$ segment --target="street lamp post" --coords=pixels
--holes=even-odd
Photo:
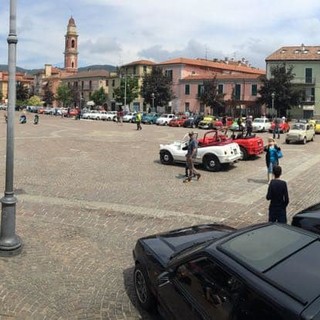
[[[22,245],[20,237],[16,235],[15,231],[16,213],[16,204],[17,200],[14,194],[13,186],[14,158],[14,122],[16,98],[16,46],[18,42],[16,32],[16,0],[10,0],[10,23],[9,34],[7,39],[8,45],[8,68],[9,78],[8,99],[7,122],[7,134],[6,157],[6,176],[4,197],[0,199],[2,204],[1,220],[0,243],[0,256],[11,256],[19,254],[22,248]]]
[[[272,103],[272,117],[274,117],[274,106],[275,92],[273,92],[271,93]]]
[[[155,94],[153,93],[151,93],[152,105],[152,112],[155,112],[154,107]]]

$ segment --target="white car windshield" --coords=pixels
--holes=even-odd
[[[266,121],[263,119],[254,119],[254,122],[257,123],[263,123]]]
[[[292,129],[299,130],[305,130],[305,125],[303,124],[293,124]]]

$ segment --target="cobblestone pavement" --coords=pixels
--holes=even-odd
[[[151,126],[143,126],[143,130],[137,131],[134,124],[119,125],[112,122],[106,122],[65,119],[59,117],[41,116],[39,126],[31,124],[32,114],[28,115],[29,121],[25,125],[18,124],[18,114],[16,114],[15,129],[15,145],[14,186],[17,199],[17,224],[16,231],[23,241],[23,252],[16,257],[0,258],[0,319],[148,319],[156,320],[157,316],[150,316],[138,309],[132,286],[132,249],[137,238],[157,232],[198,223],[221,222],[237,227],[266,220],[268,203],[265,198],[267,188],[264,156],[256,159],[238,163],[225,171],[214,173],[201,170],[202,178],[189,184],[183,184],[184,165],[163,166],[159,162],[159,144],[173,141],[182,137],[188,129]],[[284,154],[281,164],[284,172],[283,177],[288,182],[290,201],[288,212],[289,217],[302,208],[318,202],[320,185],[316,179],[319,168],[319,137],[306,145],[285,145],[283,135],[279,142]],[[0,111],[0,156],[4,159],[0,163],[0,188],[4,191],[5,171],[6,127]],[[266,142],[268,133],[262,134]]]

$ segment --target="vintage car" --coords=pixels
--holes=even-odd
[[[205,116],[198,124],[198,128],[201,129],[211,129],[215,128],[220,127],[222,126],[222,122],[217,117],[213,116]]]
[[[265,117],[261,117],[263,118],[255,118],[252,123],[253,132],[260,132],[269,131],[269,130],[271,127],[271,123],[269,119]]]
[[[182,127],[184,123],[188,118],[188,117],[184,115],[182,116],[177,117],[179,118],[173,119],[169,122],[169,126],[174,127]]]
[[[200,121],[203,120],[203,116],[201,115],[194,115],[190,117],[184,122],[183,127],[190,128],[197,128]]]
[[[194,160],[195,165],[202,165],[206,170],[214,172],[219,171],[222,167],[225,167],[239,160],[241,157],[240,149],[238,144],[231,141],[226,141],[219,145],[203,145],[199,144],[196,157]],[[189,141],[189,137],[187,133],[182,139],[166,145],[160,144],[160,159],[161,163],[167,165],[172,164],[175,162],[186,163],[186,152]],[[195,138],[198,139],[198,134],[195,132]]]
[[[246,160],[251,157],[260,155],[264,152],[264,148],[263,139],[255,135],[251,135],[246,137],[242,132],[236,134],[233,130],[232,133],[229,137],[227,131],[213,130],[205,133],[204,137],[198,140],[199,146],[210,145],[217,145],[221,143],[225,143],[226,141],[231,142],[235,142],[239,145],[240,149],[241,156],[240,160]]]
[[[123,122],[131,122],[131,123],[135,121],[136,113],[137,112],[130,112],[126,114],[126,116],[125,114],[123,118]]]
[[[320,254],[320,238],[318,234],[289,225],[276,223],[266,223],[235,230],[227,225],[215,224],[196,225],[149,236],[138,239],[133,251],[134,264],[133,281],[135,292],[139,303],[144,309],[152,311],[158,310],[163,319],[196,319],[219,320],[231,319],[252,320],[318,320],[320,313]]]
[[[286,139],[285,140],[288,145],[291,142],[301,143],[306,144],[308,140],[309,141],[313,141],[314,140],[315,132],[313,125],[308,123],[300,122],[293,123],[289,131],[286,135]]]
[[[314,127],[315,129],[315,133],[318,134],[320,133],[320,120],[316,120],[315,123]]]
[[[160,114],[156,113],[148,113],[142,116],[142,121],[140,121],[144,124],[155,124],[157,119],[160,117]]]
[[[176,119],[176,118],[175,114],[162,114],[158,119],[157,117],[156,124],[159,125],[163,125],[165,126],[169,124],[169,123],[172,119]]]
[[[290,126],[288,122],[284,119],[280,118],[278,118],[279,125],[279,129],[280,133],[285,133],[289,131],[290,130]],[[271,126],[268,131],[271,133],[274,131],[275,127],[275,123],[274,120],[271,124]]]
[[[113,121],[117,121],[117,111],[106,111],[105,115],[102,120]]]

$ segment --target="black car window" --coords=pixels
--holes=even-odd
[[[200,259],[193,260],[180,266],[177,270],[177,278],[179,282],[188,293],[188,294],[201,310],[201,314],[206,313],[209,319],[216,319],[235,320],[235,307],[238,303],[239,292],[242,284],[234,277],[224,270],[214,262],[206,258],[198,258]]]

